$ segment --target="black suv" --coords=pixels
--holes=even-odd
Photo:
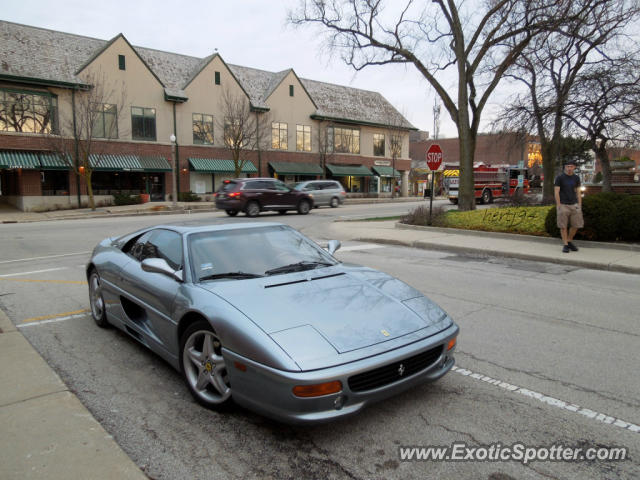
[[[299,214],[307,215],[314,205],[313,196],[305,192],[293,190],[277,179],[271,178],[240,178],[242,179],[226,180],[216,193],[216,208],[225,210],[229,216],[235,216],[241,211],[245,212],[248,217],[255,217],[262,211],[277,211],[281,214],[285,214],[289,210],[297,210]]]

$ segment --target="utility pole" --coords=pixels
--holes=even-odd
[[[173,134],[171,134],[170,139],[171,143],[172,161],[173,172],[172,173],[172,207],[177,209],[177,178],[178,172],[176,156],[176,136]]]

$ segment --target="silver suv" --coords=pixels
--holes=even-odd
[[[346,192],[340,183],[334,180],[313,180],[309,181],[304,181],[289,185],[295,190],[313,195],[314,207],[323,206],[329,206],[333,208],[337,207],[343,203],[346,196]]]

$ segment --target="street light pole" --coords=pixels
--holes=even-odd
[[[170,139],[171,143],[172,161],[173,172],[172,173],[172,205],[174,208],[177,207],[177,178],[178,172],[176,154],[176,136],[173,134],[171,134]]]

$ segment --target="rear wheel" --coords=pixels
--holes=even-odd
[[[333,197],[330,202],[330,206],[331,208],[335,208],[339,206],[339,200],[337,197]]]
[[[183,377],[191,393],[198,403],[208,408],[217,409],[227,406],[231,403],[231,389],[226,364],[222,354],[222,343],[207,320],[202,319],[197,321],[188,327],[181,338],[180,347],[180,366]]]
[[[238,211],[233,209],[227,209],[226,211],[227,215],[232,216],[232,217],[237,215],[238,213]]]
[[[492,203],[492,194],[490,190],[489,189],[485,189],[482,194],[482,202],[483,204],[487,204]]]
[[[310,202],[306,200],[302,200],[298,205],[297,209],[298,213],[304,215],[308,214],[311,208]]]
[[[89,279],[89,294],[92,317],[97,325],[102,328],[108,327],[109,323],[106,316],[106,305],[102,293],[102,286],[100,276],[94,268],[91,272]]]
[[[260,207],[258,203],[254,201],[250,201],[247,205],[245,209],[246,215],[250,217],[255,217],[259,215],[260,211]]]

